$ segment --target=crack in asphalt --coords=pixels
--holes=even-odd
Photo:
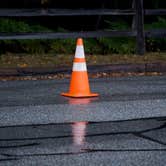
[[[148,136],[143,135],[139,133],[135,133],[134,135],[136,136],[150,141],[161,144],[162,145],[166,146],[166,143],[161,141]]]
[[[18,158],[7,158],[3,159],[0,159],[0,162],[8,161],[19,160]]]
[[[112,123],[110,122],[117,123],[125,122],[136,121],[140,121],[151,120],[155,119],[156,120],[162,120],[163,122],[163,118],[165,122],[166,117],[164,116],[162,117],[158,116],[160,117],[155,116],[157,117],[142,118],[138,118],[128,119],[123,120],[109,121],[98,121],[100,122],[96,121],[91,121],[87,123],[89,124],[93,124],[93,123],[97,124],[106,123]],[[43,123],[37,124],[28,124],[16,125],[12,125],[0,126],[0,130],[2,128],[10,128],[25,127],[31,127],[29,126],[33,127],[42,126],[59,125],[57,126],[62,125],[70,125],[74,123],[75,122],[65,122],[63,123],[45,123],[41,124]]]
[[[33,143],[29,144],[31,143],[27,144],[16,145],[6,146],[0,146],[0,149],[5,149],[12,148],[16,148],[27,147],[40,145],[40,143]]]
[[[85,153],[89,153],[108,152],[151,152],[155,151],[166,152],[166,148],[162,148],[160,149],[154,148],[156,149],[79,149],[79,151],[75,152],[70,151],[72,152],[56,153],[48,153],[42,154],[44,153],[25,154],[20,155],[7,153],[1,153],[0,155],[7,157],[8,158],[2,159],[0,159],[0,162],[3,162],[13,160],[19,160],[25,157],[35,157],[48,156],[67,155],[75,155]],[[111,135],[122,135],[131,134],[137,137],[139,137],[159,144],[163,146],[163,145],[166,146],[166,143],[159,140],[157,140],[151,137],[143,135],[146,134],[144,133],[160,130],[166,128],[166,124],[165,119],[162,119],[162,124],[153,128],[137,131],[132,131],[114,132],[108,133],[90,134],[86,135],[86,137],[108,136]],[[67,135],[65,136],[60,136],[46,137],[28,138],[2,139],[0,141],[16,141],[35,140],[55,139],[57,138],[69,138],[73,136],[71,135]],[[26,144],[7,146],[0,146],[0,149],[15,148],[17,148],[40,145],[40,143],[29,143],[31,144]],[[89,124],[99,124],[99,122],[93,122]],[[105,123],[103,122],[102,122],[100,123]]]
[[[0,155],[5,156],[16,157],[17,159],[19,158],[30,157],[34,157],[49,156],[67,155],[75,155],[89,153],[104,152],[150,152],[161,151],[166,152],[166,148],[164,149],[160,149],[154,148],[156,149],[80,149],[83,151],[72,152],[56,153],[42,153],[26,154],[21,155],[13,154],[9,154],[1,153]]]
[[[132,133],[136,136],[153,142],[158,143],[162,145],[166,146],[166,142],[161,141],[153,138],[149,136],[144,135],[145,133],[159,130],[166,128],[166,124],[164,121],[164,124],[163,124],[158,127],[150,129],[145,130],[141,132]]]
[[[133,134],[136,136],[144,138],[145,138],[145,136],[143,137],[143,135],[142,134],[147,132],[159,130],[165,128],[166,128],[166,123],[164,122],[165,123],[161,125],[156,127],[144,130],[136,131],[131,131],[115,132],[106,133],[92,134],[88,134],[84,137],[93,137],[102,136],[117,135]],[[71,135],[67,135],[65,136],[60,136],[44,137],[38,137],[22,138],[6,139],[0,139],[0,141],[21,141],[36,140],[52,139],[57,139],[70,138],[73,136]],[[166,143],[162,143],[163,145],[166,144]]]
[[[163,123],[165,124],[163,124],[158,127],[150,129],[143,130],[139,133],[144,133],[152,131],[159,130],[165,128],[166,128],[166,122]]]
[[[166,149],[83,149],[89,152],[142,152],[157,151],[162,151],[166,152]]]

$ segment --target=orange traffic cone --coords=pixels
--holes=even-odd
[[[89,85],[88,75],[87,70],[85,58],[84,51],[83,42],[82,38],[78,38],[77,40],[77,44],[75,53],[75,57],[73,65],[72,74],[70,84],[69,92],[65,93],[62,93],[61,95],[69,97],[95,97],[99,95],[96,93],[91,93]]]

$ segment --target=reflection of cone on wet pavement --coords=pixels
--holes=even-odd
[[[85,58],[84,52],[83,41],[80,37],[78,40],[77,38],[77,43],[75,55],[73,66],[71,79],[70,84],[69,92],[65,93],[62,93],[61,95],[69,97],[94,97],[99,95],[96,93],[91,93],[89,85],[88,75],[87,70]]]
[[[92,102],[97,100],[99,98],[68,98],[68,103],[71,105],[86,105],[91,103]]]
[[[74,145],[79,146],[84,145],[85,141],[86,128],[87,122],[74,122],[72,125],[73,140]]]

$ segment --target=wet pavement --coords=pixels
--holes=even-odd
[[[60,96],[60,92],[67,92],[69,85],[69,80],[58,80],[36,81],[9,81],[0,83],[0,126],[26,125],[33,124],[64,123],[68,123],[76,121],[88,121],[92,122],[101,121],[114,121],[134,119],[158,117],[166,117],[166,113],[165,109],[166,103],[166,76],[155,77],[133,77],[119,78],[97,79],[91,80],[91,90],[100,94],[99,98],[87,99],[71,99]]]
[[[147,165],[155,166],[159,165],[164,166],[166,162],[166,119],[158,118],[159,119],[139,120],[116,122],[98,122],[94,123],[82,122],[75,122],[68,124],[45,125],[31,126],[7,127],[0,129],[0,165],[4,166],[13,165],[23,166],[24,165],[44,165],[57,165],[61,166],[72,165],[123,165],[127,166],[132,165],[140,165],[144,166]]]
[[[166,160],[166,76],[157,76],[155,77],[135,77],[117,78],[99,79],[91,80],[91,91],[100,93],[100,97],[91,99],[71,99],[60,96],[59,93],[67,91],[68,87],[68,80],[26,81],[16,81],[0,82],[0,165],[5,166],[15,165],[22,166],[38,166],[36,165],[49,166],[55,165],[59,166],[74,165],[80,166],[95,165],[108,166],[106,165],[125,166],[135,165],[144,166],[165,166]]]

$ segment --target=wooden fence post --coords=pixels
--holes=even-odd
[[[136,31],[136,15],[133,15],[132,22],[132,31]],[[132,8],[135,12],[136,11],[135,2],[135,0],[133,0],[132,3]]]
[[[144,55],[145,51],[145,40],[144,25],[144,15],[143,0],[135,0],[136,14],[136,30],[137,34],[136,39],[136,53],[139,55]]]

